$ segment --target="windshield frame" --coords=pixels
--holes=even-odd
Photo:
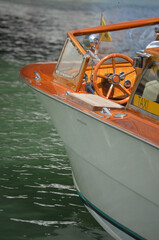
[[[86,67],[87,67],[89,60],[90,57],[89,56],[87,53],[83,54],[79,50],[75,45],[73,41],[68,37],[67,37],[60,55],[54,72],[53,71],[52,81],[53,81],[61,85],[61,84],[65,87],[70,88],[70,89],[75,91],[79,91],[80,87],[82,83],[82,82]],[[58,68],[66,48],[68,41],[70,41],[76,50],[80,53],[82,57],[81,60],[81,64],[78,73],[74,76],[72,76],[72,77],[59,71],[58,72]]]

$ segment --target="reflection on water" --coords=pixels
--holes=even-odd
[[[59,240],[84,239],[88,240],[97,239],[113,239],[104,232],[90,215],[77,195],[73,185],[70,165],[62,141],[50,122],[47,114],[41,105],[30,90],[22,84],[19,78],[18,73],[21,66],[28,63],[40,61],[53,61],[57,59],[59,54],[68,30],[76,29],[82,27],[98,25],[100,20],[100,15],[101,9],[105,11],[106,20],[109,20],[116,1],[111,4],[106,6],[104,1],[97,5],[95,2],[91,4],[86,1],[61,1],[41,0],[39,1],[11,0],[0,1],[0,111],[0,219],[0,232],[2,240],[24,239],[49,240],[54,239]],[[158,12],[157,8],[152,8],[147,11],[146,7],[133,8],[128,6],[121,6],[113,18],[114,22],[122,21],[140,17],[142,12],[142,17],[148,17],[157,16]]]

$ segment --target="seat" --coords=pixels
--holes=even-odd
[[[153,80],[151,81],[146,83],[145,85],[145,89],[144,89],[142,97],[143,97],[150,100],[154,102],[158,102],[159,100],[159,82],[157,80]]]

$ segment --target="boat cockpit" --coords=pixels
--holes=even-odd
[[[143,114],[154,119],[159,117],[159,29],[158,25],[159,21],[158,17],[153,19],[145,19],[107,25],[72,31],[69,32],[58,60],[58,62],[44,63],[38,63],[29,65],[22,68],[20,73],[25,82],[31,87],[52,97],[62,99],[70,104],[75,104],[77,97],[78,107],[81,108],[81,102],[84,101],[84,108],[98,109],[102,109],[106,106],[108,107],[121,108]],[[88,106],[88,102],[93,102],[93,108]],[[139,51],[140,48],[144,50]]]
[[[93,28],[69,32],[52,78],[53,81],[68,88],[72,91],[80,93],[87,93],[97,95],[110,100],[116,103],[126,105],[128,101],[130,106],[135,109],[139,108],[146,112],[148,108],[148,101],[158,105],[159,97],[159,58],[157,54],[154,54],[154,49],[159,52],[159,39],[158,35],[159,29],[153,26],[145,26],[142,21],[131,26],[114,24],[111,28],[102,26],[97,28]],[[141,81],[137,84],[135,93],[129,100],[133,88],[140,77]],[[139,49],[146,49],[137,53],[137,58],[134,54]],[[156,109],[155,105],[154,107],[151,107],[150,113],[155,114],[152,108]],[[144,100],[145,104],[141,105]],[[142,99],[147,99],[147,101]]]

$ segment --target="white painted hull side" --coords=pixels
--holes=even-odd
[[[38,92],[36,93],[45,106],[50,115],[54,125],[65,144],[72,168],[78,190],[92,205],[108,216],[125,229],[127,236],[133,235],[135,239],[141,239],[158,240],[159,232],[159,164],[158,149],[145,142],[119,130],[91,116],[86,114],[61,102]],[[124,239],[134,239],[132,237]]]

